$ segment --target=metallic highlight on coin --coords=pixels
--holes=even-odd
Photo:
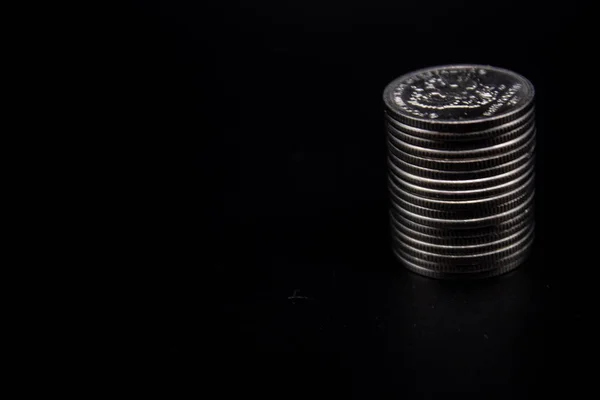
[[[530,254],[535,235],[534,207],[535,189],[535,118],[534,87],[526,78],[506,69],[481,65],[451,65],[424,69],[403,75],[390,83],[383,91],[385,127],[388,151],[390,214],[390,229],[393,253],[406,268],[421,275],[437,278],[475,278],[495,276],[517,268]]]

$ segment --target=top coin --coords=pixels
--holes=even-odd
[[[419,128],[450,132],[464,132],[496,126],[512,121],[527,112],[533,106],[534,88],[530,81],[520,75],[505,69],[481,65],[447,65],[418,70],[402,76],[391,82],[384,90],[384,103],[391,116],[401,122]]]

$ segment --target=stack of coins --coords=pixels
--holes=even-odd
[[[533,202],[534,198],[534,153],[535,145],[534,88],[526,78],[507,70],[483,65],[454,65],[423,69],[400,77],[389,84],[384,91],[384,98],[389,170],[390,219],[394,254],[410,270],[427,276],[441,278],[494,276],[514,269],[524,261],[531,249],[534,236]]]

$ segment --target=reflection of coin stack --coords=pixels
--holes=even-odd
[[[388,143],[389,189],[391,202],[390,217],[394,253],[406,267],[415,272],[432,277],[478,277],[498,275],[513,269],[522,263],[529,253],[534,236],[533,212],[535,127],[534,118],[534,88],[528,80],[510,71],[487,66],[460,65],[425,69],[405,75],[391,82],[384,91],[385,114]]]

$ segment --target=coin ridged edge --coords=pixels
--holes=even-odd
[[[388,135],[388,141],[397,148],[409,154],[436,159],[468,159],[488,157],[499,154],[503,154],[519,147],[531,137],[535,135],[535,125],[532,125],[522,134],[512,139],[499,144],[467,150],[452,150],[432,149],[415,145],[404,141],[391,134]]]
[[[468,229],[496,225],[503,221],[512,219],[516,215],[520,213],[528,213],[530,208],[534,205],[535,192],[533,191],[527,198],[510,209],[491,216],[456,220],[429,217],[413,213],[401,207],[396,204],[392,203],[393,208],[403,216],[420,224],[428,226],[450,229]]]
[[[458,190],[481,189],[490,188],[515,179],[523,174],[533,172],[533,168],[535,164],[535,156],[530,156],[528,162],[524,164],[503,173],[487,177],[483,177],[478,179],[452,180],[435,179],[412,174],[398,167],[388,158],[388,172],[401,179],[424,188],[446,190]]]
[[[510,210],[519,204],[525,201],[532,196],[533,189],[523,193],[519,196],[497,205],[489,207],[473,207],[466,209],[444,209],[440,207],[434,208],[425,207],[413,204],[398,197],[392,192],[390,192],[391,199],[391,203],[403,209],[418,215],[426,217],[454,220],[459,219],[480,218],[489,217]]]
[[[531,151],[525,153],[513,160],[492,167],[475,170],[463,171],[447,171],[443,170],[426,168],[409,163],[397,157],[394,153],[388,152],[388,161],[400,169],[417,176],[433,179],[439,179],[448,181],[476,179],[494,176],[510,171],[528,162],[531,158],[535,156],[535,146]]]
[[[400,231],[412,237],[424,242],[436,245],[459,246],[465,246],[489,243],[495,241],[505,238],[524,228],[529,225],[534,223],[533,215],[528,215],[523,218],[519,216],[512,220],[504,222],[501,230],[499,225],[497,230],[489,229],[486,231],[476,230],[475,234],[462,230],[458,232],[450,230],[440,230],[420,225],[412,221],[403,219],[390,210],[390,229]]]
[[[422,241],[414,237],[399,230],[393,230],[392,233],[393,238],[397,238],[402,241],[409,244],[415,248],[423,251],[443,255],[459,255],[474,252],[481,252],[498,250],[517,242],[528,234],[530,230],[534,229],[535,224],[533,223],[503,238],[496,240],[483,243],[464,245],[446,245],[434,244]]]
[[[393,237],[394,245],[406,252],[424,261],[443,264],[453,265],[457,264],[462,265],[470,265],[490,263],[496,260],[501,259],[510,255],[524,246],[534,234],[534,229],[535,225],[531,225],[525,230],[525,234],[520,237],[516,240],[504,245],[503,247],[495,248],[478,253],[474,251],[465,250],[463,254],[451,254],[434,252],[420,248],[409,242],[399,236]]]
[[[461,210],[482,207],[487,208],[502,204],[520,196],[522,194],[533,189],[535,182],[535,173],[532,173],[528,180],[513,189],[497,195],[480,197],[480,198],[468,200],[447,200],[424,197],[402,189],[395,184],[392,179],[388,177],[388,190],[392,191],[398,197],[410,203],[427,208],[435,209],[440,208]]]
[[[530,120],[535,120],[535,106],[532,107],[527,113],[514,120],[498,126],[488,129],[479,131],[458,133],[454,132],[433,131],[426,129],[420,129],[404,124],[397,120],[390,114],[384,110],[385,121],[393,126],[397,129],[404,131],[413,136],[433,140],[456,141],[458,142],[484,139],[505,133],[525,124]]]
[[[410,271],[419,275],[437,279],[455,280],[464,279],[481,279],[495,277],[509,272],[521,266],[527,259],[531,252],[531,248],[527,248],[520,256],[509,262],[499,262],[494,265],[494,267],[488,270],[475,272],[453,271],[440,271],[420,266],[405,259],[393,249],[392,250],[394,255],[402,265]]]
[[[398,148],[390,141],[388,136],[386,141],[388,152],[392,153],[397,157],[411,164],[427,168],[448,171],[467,171],[491,167],[502,164],[515,159],[528,152],[535,147],[535,132],[524,144],[505,153],[501,153],[487,157],[459,159],[441,159],[429,158],[425,156],[419,156],[408,153]]]
[[[422,197],[443,200],[475,200],[485,197],[489,197],[506,192],[526,181],[529,177],[535,175],[535,168],[530,168],[521,175],[509,181],[493,186],[483,188],[462,190],[445,190],[429,188],[420,186],[402,179],[393,174],[388,174],[388,178],[401,190],[404,190]]]
[[[452,262],[432,261],[426,260],[418,256],[413,255],[396,246],[392,246],[393,250],[399,253],[405,258],[414,263],[433,270],[449,272],[454,271],[466,273],[481,271],[492,269],[499,263],[509,262],[517,258],[530,247],[535,239],[535,235],[533,232],[520,246],[516,246],[501,257],[495,258],[491,258],[482,262],[468,263],[464,264]]]
[[[471,150],[493,146],[507,142],[522,135],[535,126],[535,120],[529,120],[523,125],[519,126],[513,130],[505,132],[501,134],[482,139],[458,142],[456,141],[424,139],[395,128],[389,125],[386,128],[387,133],[404,142],[421,147],[434,150],[452,150],[457,149],[463,151]]]

